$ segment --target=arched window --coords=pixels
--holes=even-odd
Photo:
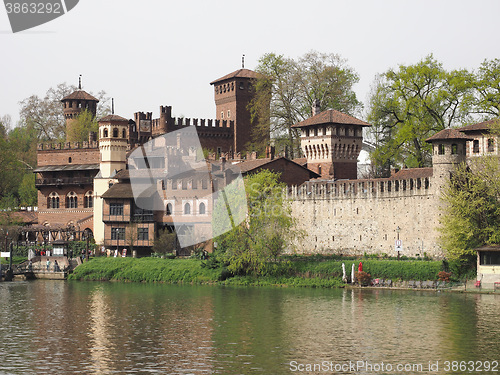
[[[191,214],[191,207],[190,203],[186,203],[184,206],[184,214],[187,215]]]
[[[75,192],[69,192],[66,198],[66,208],[76,208],[78,207],[78,203],[77,200],[78,200],[77,196]]]
[[[103,130],[103,138],[107,138],[108,136],[108,129],[106,128],[104,129]]]
[[[49,209],[58,209],[60,205],[59,200],[59,195],[55,192],[53,192],[49,194],[47,205]]]
[[[206,208],[205,203],[201,202],[203,203],[200,203],[199,208],[199,214],[202,215],[206,214]]]
[[[89,191],[85,193],[84,200],[84,208],[92,208],[93,206],[93,192],[91,191]]]
[[[118,128],[113,128],[113,138],[118,138],[119,134]]]
[[[124,128],[122,131],[122,138],[126,138],[126,131]]]
[[[173,209],[171,202],[170,204],[169,202],[166,206],[166,215],[172,215]]]

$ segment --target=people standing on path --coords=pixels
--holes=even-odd
[[[46,270],[49,271],[50,265],[50,260],[51,259],[47,258],[46,265]]]

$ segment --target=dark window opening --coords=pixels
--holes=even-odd
[[[122,216],[124,211],[123,209],[124,207],[123,203],[110,203],[110,215],[115,216]]]

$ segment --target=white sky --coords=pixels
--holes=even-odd
[[[172,105],[174,115],[195,118],[215,118],[215,108],[211,81],[240,68],[242,54],[246,55],[245,68],[254,69],[263,53],[272,52],[296,58],[311,50],[340,54],[361,78],[355,89],[359,99],[366,104],[370,87],[376,75],[400,64],[415,64],[430,53],[448,69],[462,68],[477,69],[484,59],[500,58],[499,28],[500,0],[344,0],[317,0],[310,2],[294,0],[255,0],[251,1],[229,0],[135,0],[81,0],[74,9],[58,19],[26,31],[12,34],[5,9],[0,4],[0,116],[10,114],[14,121],[18,120],[19,102],[33,94],[43,96],[48,89],[60,83],[77,84],[79,74],[83,74],[83,89],[96,93],[101,89],[115,99],[115,113],[128,118],[138,111],[150,111],[158,118],[160,105]]]

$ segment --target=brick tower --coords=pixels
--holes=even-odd
[[[254,91],[253,82],[258,78],[258,74],[251,70],[242,68],[209,83],[214,86],[214,95],[216,107],[216,120],[223,120],[234,121],[234,141],[233,152],[252,151],[244,149],[252,138],[252,125],[250,113],[248,106],[254,95]]]
[[[357,179],[357,159],[362,148],[363,136],[363,127],[367,127],[371,125],[363,121],[351,116],[335,110],[327,110],[319,113],[319,103],[315,102],[312,111],[313,116],[292,126],[300,131],[300,135],[301,149],[307,160],[307,167],[317,173],[324,177],[338,179]]]
[[[74,126],[77,116],[84,110],[88,110],[94,117],[96,116],[97,104],[99,100],[81,89],[81,82],[80,80],[78,90],[67,96],[61,99],[64,106],[64,116],[66,120],[66,142],[72,142],[77,140],[72,139],[73,132],[70,131],[71,127]]]

